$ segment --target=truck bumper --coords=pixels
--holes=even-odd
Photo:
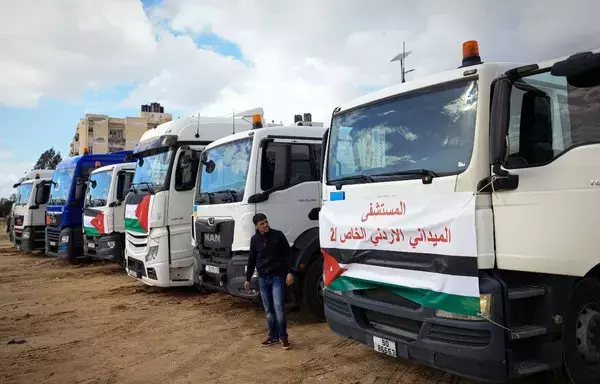
[[[35,250],[45,249],[45,226],[37,226],[35,227],[14,228],[14,243],[17,248],[24,252],[31,252]]]
[[[332,331],[338,335],[354,339],[374,349],[374,336],[395,343],[396,357],[406,359],[468,378],[489,382],[507,382],[507,368],[504,330],[488,321],[478,321],[458,320],[436,317],[433,309],[423,307],[398,296],[393,298],[385,291],[376,291],[369,293],[358,291],[350,291],[339,294],[326,289],[324,297],[326,319]],[[499,294],[493,296],[494,315],[498,313],[502,316],[502,298]],[[490,292],[481,289],[482,293]]]
[[[245,274],[249,254],[245,253],[238,254],[228,259],[222,259],[214,260],[203,258],[200,254],[199,250],[195,247],[194,251],[195,273],[195,280],[198,285],[211,290],[228,293],[234,296],[260,300],[260,292],[258,284],[258,279],[256,275],[252,277],[249,292],[245,291],[244,284],[246,279]]]
[[[84,255],[93,259],[110,261],[119,262],[123,260],[123,249],[122,236],[117,233],[110,234],[96,237],[88,236],[84,236],[83,251]]]
[[[47,226],[45,230],[46,237],[45,246],[45,253],[50,256],[62,259],[74,260],[83,257],[82,234],[82,227],[70,227],[60,228]]]

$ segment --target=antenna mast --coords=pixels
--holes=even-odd
[[[405,42],[403,42],[403,48],[402,53],[397,54],[390,62],[399,61],[400,61],[401,67],[401,81],[403,84],[406,80],[405,75],[410,72],[414,71],[414,69],[406,70],[405,67],[405,63],[406,57],[412,53],[412,51],[410,51],[406,52],[405,47]]]

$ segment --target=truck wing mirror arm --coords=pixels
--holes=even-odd
[[[482,180],[477,184],[478,192],[487,192],[505,190],[515,190],[518,186],[519,175],[511,175],[511,174],[501,166],[505,163],[507,151],[508,129],[510,117],[510,100],[513,83],[508,76],[502,76],[493,82],[493,91],[490,118],[489,146],[490,152],[491,177]]]

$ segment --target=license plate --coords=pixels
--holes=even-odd
[[[220,272],[219,267],[210,265],[206,265],[206,267],[205,268],[208,273],[217,274],[221,273]]]
[[[95,247],[95,243],[88,242],[88,248],[94,249]]]
[[[373,335],[373,342],[375,351],[385,354],[389,356],[395,357],[397,356],[396,347],[396,343],[393,341],[387,340]]]
[[[54,241],[50,241],[49,244],[52,246],[56,246],[57,244],[58,243]]]

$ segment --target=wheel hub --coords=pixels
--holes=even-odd
[[[577,350],[584,363],[588,365],[598,365],[600,362],[600,312],[587,306],[580,312],[576,327],[576,334]]]

